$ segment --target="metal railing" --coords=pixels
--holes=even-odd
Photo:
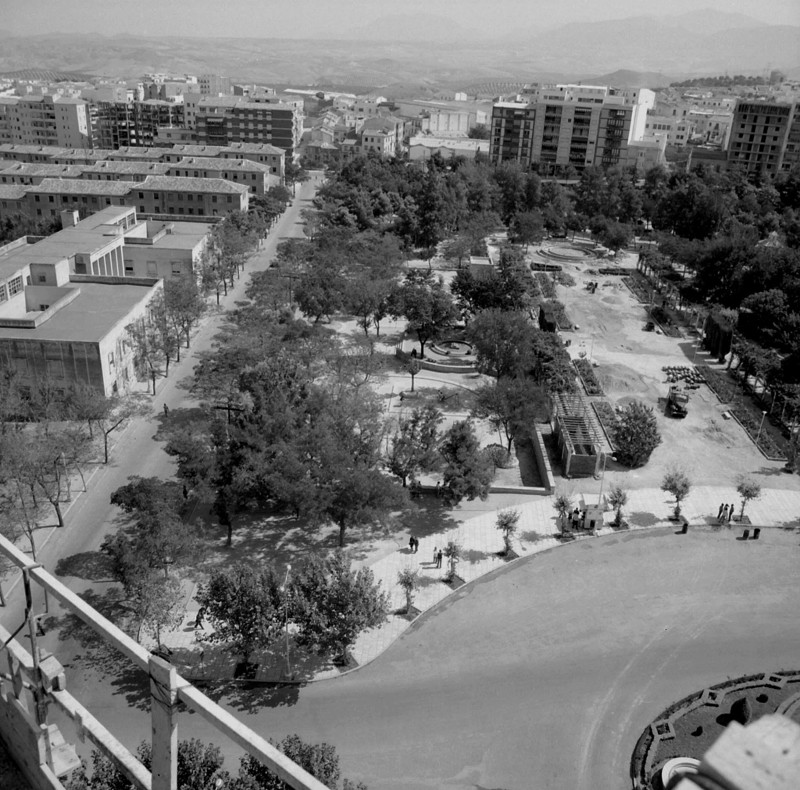
[[[175,713],[179,701],[197,713],[246,752],[257,759],[295,790],[327,790],[323,784],[181,677],[169,663],[152,654],[95,610],[5,538],[0,535],[0,553],[22,571],[26,602],[25,620],[13,635],[0,625],[0,653],[6,654],[8,673],[0,672],[3,702],[13,705],[16,712],[25,714],[33,733],[37,734],[42,758],[38,768],[40,781],[34,781],[34,787],[64,788],[57,776],[61,773],[53,752],[47,702],[53,702],[73,721],[80,739],[86,737],[125,774],[138,790],[177,790],[177,752],[178,734]],[[151,751],[152,769],[148,769],[77,700],[67,691],[64,669],[53,656],[43,657],[37,645],[37,619],[31,604],[33,583],[59,602],[126,657],[136,667],[148,673],[150,681],[152,730]],[[25,627],[31,642],[31,653],[24,649],[14,638]],[[10,738],[6,738],[13,757],[14,745]]]

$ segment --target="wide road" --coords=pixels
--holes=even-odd
[[[660,530],[625,534],[574,544],[541,554],[468,588],[411,630],[374,663],[348,676],[308,686],[297,693],[254,692],[227,699],[233,710],[259,733],[273,738],[297,731],[307,740],[332,742],[341,754],[343,775],[364,781],[371,790],[427,790],[431,788],[527,790],[620,790],[630,786],[628,769],[631,750],[644,727],[670,703],[692,691],[741,674],[800,666],[799,534],[766,529],[759,542],[739,542],[731,531],[703,531],[684,537]],[[213,739],[211,732],[194,715],[181,722],[181,734]]]

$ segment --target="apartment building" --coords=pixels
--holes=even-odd
[[[121,182],[96,181],[80,179],[45,178],[39,184],[26,188],[26,215],[33,219],[51,219],[60,215],[62,211],[69,209],[78,211],[81,217],[86,217],[108,206],[125,206],[132,185]]]
[[[789,167],[796,156],[796,128],[797,104],[739,100],[735,107],[728,150],[728,166],[747,173],[759,173],[767,175],[773,175],[782,170],[784,165],[784,157],[791,129],[793,133],[792,146],[788,163]]]
[[[92,147],[92,129],[88,104],[85,100],[66,96],[40,95],[30,95],[19,97],[4,97],[0,105],[0,142],[69,147]]]
[[[100,147],[112,149],[128,146],[152,146],[158,137],[159,127],[170,126],[183,126],[185,118],[183,103],[159,99],[150,99],[142,101],[118,102],[97,102],[94,107],[95,140]]]
[[[198,103],[195,124],[198,143],[226,147],[233,143],[268,143],[284,150],[291,158],[302,137],[303,121],[302,99],[265,95],[263,96],[202,98]]]
[[[490,138],[490,156],[493,162],[515,161],[525,166],[535,165],[544,173],[559,173],[570,167],[578,170],[594,165],[606,167],[626,163],[628,143],[644,138],[647,108],[653,106],[654,94],[644,89],[628,92],[602,86],[556,85],[530,88],[520,101],[496,103],[493,108]]]
[[[271,174],[278,177],[282,182],[285,175],[285,163],[286,153],[281,149],[271,144],[238,142],[225,146],[204,145],[192,144],[176,144],[173,148],[166,151],[162,161],[176,163],[187,157],[234,159],[245,160],[268,166]]]
[[[79,166],[63,164],[13,162],[7,166],[0,165],[0,183],[5,184],[37,185],[46,178],[81,178],[83,174],[83,168]]]
[[[222,76],[210,74],[204,74],[199,76],[197,81],[201,95],[210,96],[226,95],[231,93],[232,87],[231,78]]]

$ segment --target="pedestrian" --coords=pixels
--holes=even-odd
[[[735,512],[735,505],[736,504],[732,503],[729,505],[728,520],[729,522],[733,521]]]
[[[720,523],[722,518],[724,507],[725,509],[725,504],[723,503],[724,504],[720,504],[717,519],[718,523]]]
[[[204,621],[205,607],[201,606],[197,613],[195,624],[195,629],[199,629],[204,630]]]
[[[724,503],[721,507],[720,512],[719,523],[724,524],[728,518],[728,505]]]
[[[436,486],[435,493],[436,491],[436,496],[439,497],[441,496],[441,482],[437,480]]]
[[[433,562],[434,566],[436,566],[437,560],[437,556],[438,550],[436,546],[434,546],[433,551]]]
[[[572,529],[576,531],[579,527],[580,515],[578,508],[575,508],[572,513],[571,519],[572,525]]]
[[[415,540],[413,534],[409,539],[409,547],[410,553],[414,553],[414,546]]]
[[[167,404],[165,402],[163,406],[164,415],[167,416],[169,415],[169,408]]]
[[[442,563],[443,553],[441,549],[439,549],[436,556],[436,565],[437,569],[442,567]]]
[[[414,544],[413,553],[417,554],[419,546],[419,541],[415,536],[414,538]]]

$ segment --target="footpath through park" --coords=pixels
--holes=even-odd
[[[347,667],[336,667],[329,661],[301,652],[290,641],[288,659],[283,639],[271,652],[252,657],[253,673],[242,679],[253,683],[312,682],[338,677],[372,662],[419,619],[465,585],[536,555],[562,546],[554,496],[536,496],[513,506],[521,515],[512,541],[513,551],[505,556],[503,534],[496,528],[497,514],[503,507],[502,497],[492,496],[487,511],[457,523],[443,517],[452,514],[442,503],[442,521],[455,526],[420,538],[417,551],[413,553],[408,544],[409,532],[397,537],[406,543],[387,555],[366,562],[389,599],[389,617],[384,624],[361,634],[350,650],[351,662]],[[764,489],[758,499],[748,503],[745,510],[749,525],[734,521],[719,525],[716,515],[722,503],[735,504],[737,517],[742,503],[734,487],[697,487],[681,505],[690,530],[724,530],[747,550],[756,527],[762,529],[758,539],[769,542],[772,529],[800,529],[800,490]],[[187,608],[182,624],[174,631],[163,635],[163,644],[172,651],[172,660],[184,675],[198,683],[228,682],[237,676],[237,659],[223,646],[210,643],[208,622],[201,630],[195,628],[198,607],[195,587],[187,591]],[[576,540],[590,540],[596,537],[629,530],[672,528],[676,540],[681,540],[681,525],[670,519],[675,503],[660,489],[648,488],[629,491],[623,517],[628,526],[621,531],[612,526],[615,513],[608,509],[604,515],[604,525],[590,533],[578,533]],[[462,547],[453,582],[446,581],[450,570],[446,556],[438,568],[434,553],[452,541]],[[406,597],[398,582],[398,573],[407,569],[418,572],[419,586],[413,596],[413,610],[406,614]],[[436,493],[429,490],[422,495],[437,507]],[[598,502],[598,494],[586,494],[586,504]],[[749,541],[742,541],[744,528],[750,531]],[[580,506],[583,497],[576,495],[575,505]]]

